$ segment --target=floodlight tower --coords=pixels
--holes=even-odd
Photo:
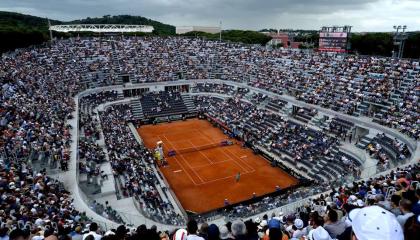
[[[220,21],[219,26],[219,32],[220,30],[219,35],[219,40],[221,43],[222,39],[222,21]]]
[[[52,42],[53,41],[53,37],[52,30],[49,28],[51,28],[51,24],[49,18],[47,18],[48,22],[49,33],[50,37],[50,41]]]
[[[395,29],[394,36],[394,45],[398,47],[398,51],[393,51],[393,57],[400,58],[402,58],[404,49],[405,41],[408,37],[407,32],[406,33],[407,26],[405,25],[402,26],[400,25],[392,27]]]

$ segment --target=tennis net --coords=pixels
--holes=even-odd
[[[179,154],[188,153],[205,150],[213,148],[221,147],[234,144],[233,143],[233,142],[229,140],[221,140],[221,141],[213,143],[197,146],[187,148],[177,149],[172,149],[167,152],[171,155],[171,153],[174,154]]]

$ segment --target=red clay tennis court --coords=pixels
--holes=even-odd
[[[191,119],[190,120],[141,126],[138,132],[148,148],[155,148],[158,141],[163,141],[165,154],[171,149],[178,153],[171,157],[165,156],[170,165],[160,168],[175,194],[185,210],[197,213],[204,213],[224,206],[224,199],[228,199],[231,204],[240,202],[252,198],[254,192],[259,196],[276,191],[276,185],[283,189],[297,184],[298,180],[276,167],[272,167],[268,161],[248,148],[242,148],[240,144],[235,144],[227,146],[220,146],[220,142],[229,139],[221,130],[205,120]],[[239,171],[241,173],[240,180],[236,182],[235,177]]]

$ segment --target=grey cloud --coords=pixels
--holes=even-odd
[[[114,15],[124,14],[139,15],[176,25],[216,25],[221,19],[225,28],[259,29],[276,26],[280,27],[318,29],[321,24],[341,24],[341,20],[327,17],[341,11],[358,11],[362,13],[368,13],[372,4],[379,5],[383,2],[397,0],[17,0],[0,0],[0,10],[15,11],[63,20],[78,19],[90,16],[95,17],[109,14]],[[357,24],[356,18],[347,24]]]

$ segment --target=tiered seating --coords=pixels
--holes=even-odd
[[[233,95],[235,92],[234,87],[230,85],[224,84],[203,83],[202,83],[197,83],[192,89],[193,92],[212,92],[216,93]]]
[[[317,114],[317,110],[315,109],[311,109],[304,107],[302,107],[294,106],[295,110],[292,114],[294,118],[295,118],[305,123],[307,123]]]
[[[110,162],[117,184],[121,187],[123,196],[127,197],[132,196],[140,204],[142,213],[148,217],[156,221],[169,224],[178,225],[183,223],[183,218],[175,213],[173,205],[164,198],[157,189],[160,188],[162,193],[164,191],[160,185],[156,175],[152,168],[153,162],[152,154],[148,149],[141,145],[136,141],[127,124],[131,117],[131,109],[129,105],[116,105],[110,107],[100,114],[106,146]],[[118,122],[122,124],[114,124]]]
[[[144,94],[140,99],[141,104],[143,113],[146,118],[159,117],[184,114],[188,113],[188,109],[185,105],[180,93],[178,92],[167,92],[161,91],[163,92],[149,92]]]
[[[287,101],[286,101],[279,99],[272,99],[271,102],[270,100],[266,106],[266,108],[276,112],[280,112],[280,110],[284,108],[287,104]]]
[[[257,108],[257,106],[246,102],[238,98],[223,100],[214,97],[196,96],[195,98],[196,104],[201,112],[204,112],[224,123],[232,129],[235,129],[236,134],[244,139],[252,145],[257,145],[267,149],[278,156],[290,165],[295,166],[301,171],[305,172],[309,176],[316,180],[323,181],[329,181],[336,178],[341,175],[346,175],[352,172],[357,173],[360,163],[355,160],[353,156],[348,156],[337,149],[338,145],[337,139],[328,136],[319,131],[314,130],[291,121],[287,121],[280,116],[269,111]]]
[[[333,133],[339,136],[340,135],[344,134],[345,135],[354,127],[354,123],[340,118],[334,117],[331,121],[328,127],[328,130]]]
[[[381,146],[379,150],[379,152],[384,154],[388,157],[387,158],[393,161],[402,160],[406,158],[410,157],[410,153],[405,145],[405,144],[400,143],[399,141],[395,139],[391,139],[391,138],[384,134],[379,134],[373,139],[373,143],[375,143]]]

